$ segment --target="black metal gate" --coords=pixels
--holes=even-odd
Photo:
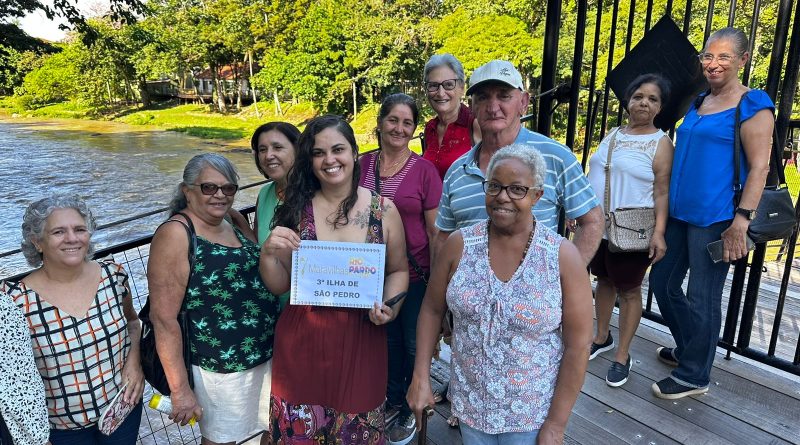
[[[608,85],[598,85],[598,71],[604,68],[607,77],[615,64],[613,47],[624,43],[626,55],[637,41],[632,39],[633,29],[642,26],[633,22],[636,14],[645,16],[644,32],[662,15],[670,15],[682,28],[683,34],[688,36],[691,30],[703,29],[703,43],[713,30],[714,14],[727,6],[727,27],[747,23],[751,50],[760,30],[769,25],[761,22],[762,0],[749,0],[737,5],[737,0],[716,2],[712,0],[679,2],[684,7],[676,10],[673,0],[669,0],[660,8],[654,7],[654,0],[639,3],[629,0],[626,25],[620,22],[620,0],[599,0],[594,3],[594,30],[588,30],[589,0],[576,0],[577,27],[575,34],[562,35],[562,0],[548,0],[542,75],[540,92],[559,91],[558,84],[569,91],[567,115],[566,144],[582,154],[582,164],[585,168],[590,149],[603,138],[611,117],[619,124],[623,111],[617,101],[610,97]],[[734,269],[726,320],[719,345],[728,350],[728,358],[732,352],[800,376],[800,335],[787,341],[793,342],[794,354],[792,358],[775,355],[778,341],[788,342],[779,338],[795,256],[798,235],[796,230],[791,238],[775,245],[758,245],[750,259],[737,262]],[[795,0],[777,0],[777,15],[766,83],[763,87],[776,104],[776,125],[780,139],[785,141],[791,155],[793,127],[800,126],[797,121],[791,121],[792,104],[796,93],[800,68],[800,4]],[[762,276],[768,249],[778,249],[777,259],[783,266],[774,312],[771,333],[765,348],[750,347]],[[550,135],[557,94],[544,94],[539,97],[535,127],[542,134]],[[602,32],[602,38],[611,48],[605,67],[598,66],[603,14],[612,14],[610,32]],[[571,57],[571,79],[557,79],[557,60]],[[559,42],[563,38],[575,39],[573,54],[558,54]],[[653,298],[649,293],[644,316],[663,323],[661,316],[653,310]],[[743,71],[743,84],[750,85],[752,72],[751,59]],[[582,112],[585,120],[585,129],[582,141],[578,141],[579,126],[578,121]],[[586,40],[592,42],[590,55],[584,54]],[[788,160],[792,169],[795,156],[785,156],[785,165]],[[800,199],[796,204],[796,213],[800,218]],[[799,300],[800,295],[788,294],[789,299]],[[593,32],[593,37],[587,37],[587,31]],[[792,19],[792,5],[796,9]],[[582,90],[589,92],[581,97]]]

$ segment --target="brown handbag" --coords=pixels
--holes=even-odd
[[[609,144],[607,160],[605,167],[605,180],[604,209],[606,213],[606,234],[608,241],[608,247],[611,252],[644,252],[648,251],[655,227],[655,213],[653,207],[639,208],[618,208],[613,211],[609,211],[610,201],[610,186],[611,160],[613,151],[616,145],[617,128],[611,136],[611,140]]]

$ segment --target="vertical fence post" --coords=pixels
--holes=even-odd
[[[580,95],[581,73],[583,57],[586,22],[587,16],[588,0],[577,0],[577,25],[571,77],[569,110],[567,128],[566,144],[575,152],[575,138]],[[588,125],[588,114],[586,121]],[[584,127],[589,131],[588,126]]]
[[[546,12],[546,18],[542,70],[542,82],[540,87],[540,91],[548,91],[555,87],[555,80],[557,68],[558,43],[561,20],[561,0],[548,0]],[[552,120],[551,111],[553,99],[553,94],[545,94],[540,97],[538,114],[537,131],[545,136],[549,136]]]
[[[750,56],[743,70],[743,78],[742,83],[748,87],[750,79],[753,57],[753,49],[755,46],[755,40],[761,5],[761,0],[755,0],[753,8],[752,20],[749,32],[749,43],[750,47],[748,49]]]
[[[791,7],[793,0],[780,0],[778,11],[777,18],[767,79],[766,90],[767,94],[775,101],[777,100],[777,94],[785,52],[791,14]]]
[[[617,24],[619,5],[619,0],[614,0],[612,12],[611,31],[608,48],[609,48],[607,65],[606,70],[606,76],[604,92],[603,106],[601,124],[601,138],[607,125],[608,115],[608,107],[610,88],[607,78],[612,70],[614,61],[614,53],[616,38]]]

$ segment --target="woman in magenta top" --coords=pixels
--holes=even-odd
[[[418,122],[418,111],[414,98],[398,92],[385,98],[379,111],[378,120],[379,151],[364,155],[359,160],[361,171],[360,185],[392,200],[397,207],[404,226],[410,279],[408,292],[402,311],[394,321],[387,326],[389,368],[387,396],[388,407],[397,408],[400,413],[398,419],[387,432],[389,442],[396,445],[412,438],[415,430],[414,419],[404,399],[411,378],[416,350],[416,322],[425,292],[430,268],[430,243],[436,235],[435,221],[442,190],[442,182],[433,164],[410,150],[409,144]]]
[[[424,67],[424,81],[429,103],[437,115],[426,124],[424,132],[425,148],[423,157],[435,165],[442,179],[452,163],[481,139],[480,130],[469,107],[461,103],[461,99],[464,95],[465,75],[461,64],[453,55],[445,53],[432,56]]]

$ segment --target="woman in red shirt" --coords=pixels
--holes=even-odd
[[[469,107],[461,102],[465,89],[465,74],[461,64],[451,53],[433,55],[425,65],[423,77],[429,103],[437,115],[426,124],[424,132],[425,147],[423,157],[434,163],[442,179],[452,163],[481,139],[480,130]]]

